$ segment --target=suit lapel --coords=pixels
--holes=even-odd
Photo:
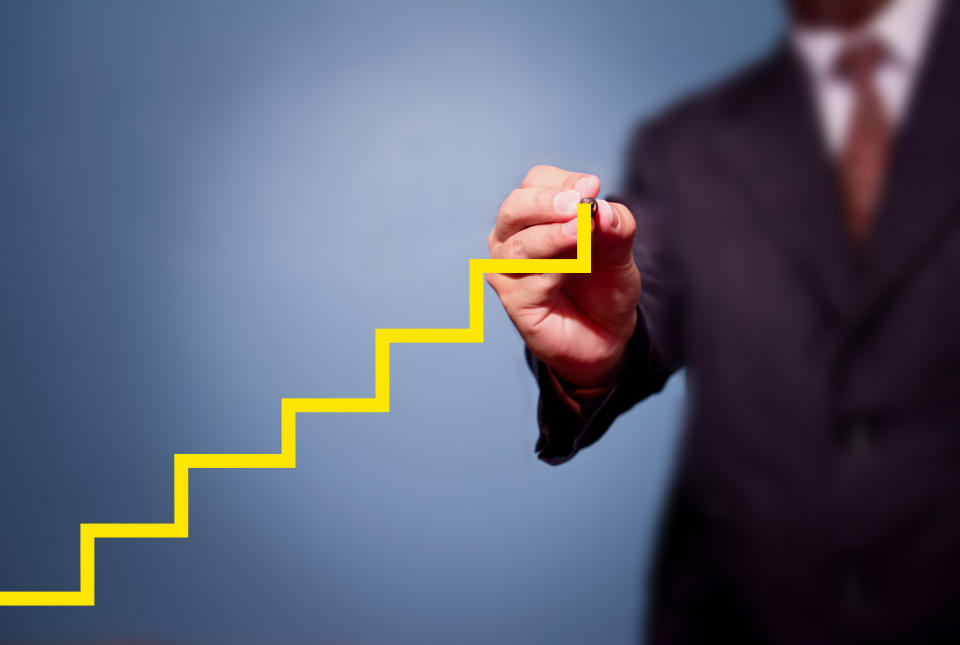
[[[946,2],[928,52],[927,62],[917,85],[910,113],[901,127],[886,181],[887,190],[878,213],[873,237],[867,249],[867,282],[859,308],[864,316],[890,297],[897,286],[905,283],[911,270],[933,247],[960,207],[960,9],[955,2]]]
[[[836,175],[820,132],[811,91],[803,69],[785,43],[759,72],[744,96],[732,97],[717,132],[719,145],[726,164],[738,177],[746,193],[754,199],[759,223],[770,232],[832,313],[844,319],[852,314],[856,297],[857,269],[849,250],[843,226],[842,202]]]

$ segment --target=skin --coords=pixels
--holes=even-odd
[[[535,274],[531,275],[486,275],[489,282],[530,350],[562,379],[583,388],[614,384],[624,367],[624,351],[637,323],[636,305],[641,292],[641,277],[631,254],[636,221],[626,206],[598,200],[599,212],[593,223],[593,271],[586,275]],[[575,249],[575,204],[583,197],[596,197],[600,190],[599,178],[550,166],[535,166],[500,206],[496,225],[488,240],[491,258],[550,258],[571,256]],[[785,0],[791,19],[800,24],[849,30],[857,29],[888,4],[889,0]]]
[[[603,386],[615,382],[622,365],[622,356],[637,322],[636,304],[641,291],[641,280],[631,252],[636,221],[624,205],[598,200],[598,212],[593,221],[592,248],[592,273],[583,275],[549,274],[512,275],[488,274],[487,280],[497,293],[506,311],[531,351],[551,367],[559,377],[576,385],[587,387]],[[488,240],[491,258],[550,258],[571,256],[576,246],[575,218],[576,204],[582,197],[596,197],[600,190],[600,180],[595,176],[543,165],[531,169],[519,187],[506,198],[500,208],[496,225]]]

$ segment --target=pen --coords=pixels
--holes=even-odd
[[[582,204],[590,204],[590,210],[591,218],[595,218],[598,211],[598,205],[596,200],[592,198],[587,197],[581,199],[580,202]]]

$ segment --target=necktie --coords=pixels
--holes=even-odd
[[[853,98],[853,105],[845,142],[839,161],[839,171],[845,204],[846,225],[851,241],[860,248],[869,235],[882,189],[891,143],[891,128],[874,81],[875,72],[887,55],[882,43],[872,38],[853,43],[842,51],[837,60],[836,71],[850,86]]]

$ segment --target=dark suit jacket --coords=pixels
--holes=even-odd
[[[677,367],[688,367],[690,410],[655,567],[650,625],[652,643],[711,643],[960,642],[960,9],[948,2],[937,26],[909,115],[901,127],[872,239],[859,255],[845,239],[839,183],[818,129],[811,90],[799,61],[786,45],[739,77],[689,100],[641,130],[632,149],[623,200],[638,218],[635,253],[643,281],[639,323],[629,349],[631,366],[625,377],[585,422],[574,415],[555,394],[540,362],[530,359],[541,385],[539,454],[544,461],[559,465],[599,438],[618,414],[659,389]]]

